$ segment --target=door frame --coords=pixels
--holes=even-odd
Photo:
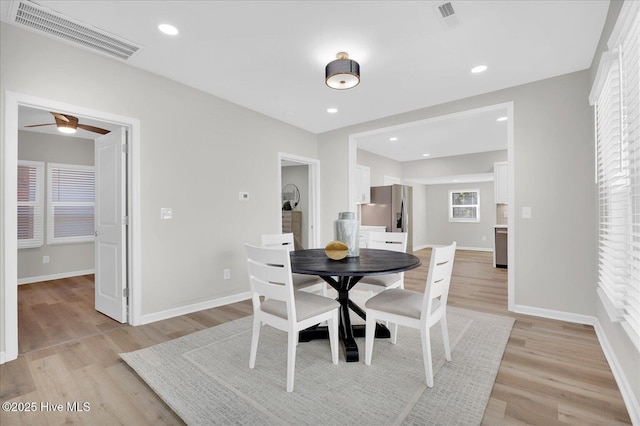
[[[320,161],[317,159],[309,158],[296,155],[278,152],[278,194],[282,194],[282,161],[289,161],[308,166],[309,213],[308,227],[309,225],[308,234],[309,238],[308,242],[309,248],[318,248],[320,243],[320,212],[319,208],[320,204]],[[280,215],[280,230],[282,225],[282,219]]]
[[[16,92],[6,91],[5,95],[3,168],[4,172],[2,190],[4,205],[2,216],[2,241],[3,263],[2,310],[4,314],[1,325],[0,334],[4,339],[4,350],[0,352],[0,364],[16,359],[18,354],[17,273],[17,174],[18,148],[18,106],[24,106],[73,114],[119,125],[128,129],[129,156],[127,163],[127,196],[129,223],[127,230],[127,278],[129,290],[128,323],[132,325],[141,324],[141,240],[140,189],[140,121],[135,118],[118,115],[107,112]]]

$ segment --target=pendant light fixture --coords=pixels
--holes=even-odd
[[[360,80],[360,69],[359,65],[356,61],[349,59],[347,52],[339,52],[336,56],[336,60],[334,60],[325,67],[326,85],[331,88],[339,90],[349,89],[359,84]]]

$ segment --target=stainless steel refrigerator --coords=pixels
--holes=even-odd
[[[384,226],[388,232],[407,232],[408,236],[407,252],[411,253],[413,248],[412,227],[412,187],[403,185],[395,185],[371,187],[371,195],[370,204],[365,204],[361,205],[361,225]]]

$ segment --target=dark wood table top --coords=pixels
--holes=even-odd
[[[350,257],[340,260],[333,260],[326,255],[324,249],[311,249],[294,251],[290,253],[292,272],[296,273],[313,275],[348,276],[365,276],[386,274],[405,271],[421,266],[421,260],[417,257],[407,253],[385,250],[360,248],[359,257]]]

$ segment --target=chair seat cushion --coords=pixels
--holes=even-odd
[[[300,321],[330,311],[340,306],[338,302],[332,299],[306,292],[296,291],[294,292],[297,320]],[[287,314],[285,302],[272,299],[266,299],[261,305],[261,311],[287,319]]]
[[[372,309],[418,319],[420,318],[424,294],[406,289],[388,289],[376,295],[368,300],[365,304],[366,309]],[[434,311],[439,307],[440,301],[434,299],[432,309]]]
[[[311,275],[292,273],[293,284],[295,289],[299,289],[307,287],[321,283],[324,283],[324,280],[323,280],[317,276]]]
[[[358,284],[362,283],[363,284],[374,285],[384,287],[389,287],[397,283],[402,277],[400,273],[391,273],[393,274],[374,275],[370,276],[366,276],[361,279]]]

